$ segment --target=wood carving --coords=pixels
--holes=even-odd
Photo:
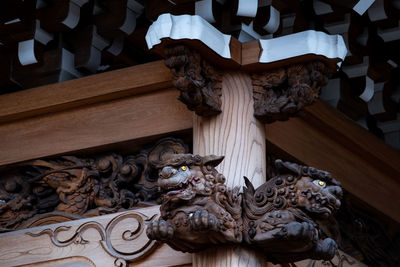
[[[48,235],[54,246],[61,247],[65,247],[77,245],[85,245],[92,241],[84,239],[84,234],[87,230],[92,229],[96,230],[99,234],[101,247],[110,255],[115,258],[114,266],[127,266],[127,261],[133,262],[133,261],[141,259],[153,251],[158,245],[156,241],[147,240],[147,242],[144,242],[141,247],[133,251],[123,251],[113,245],[111,237],[115,238],[115,234],[114,229],[118,229],[118,224],[122,225],[124,220],[131,219],[135,220],[137,224],[133,229],[127,230],[122,233],[121,239],[125,241],[130,241],[134,242],[141,237],[144,231],[144,224],[153,221],[156,217],[156,215],[149,217],[138,212],[129,211],[121,214],[115,217],[104,227],[101,223],[94,221],[85,222],[79,226],[76,230],[71,232],[71,226],[60,226],[53,230],[50,228],[42,230],[38,233],[28,232],[26,234],[32,237],[38,237],[44,235]],[[60,238],[59,235],[62,232],[68,232],[69,236],[68,238]],[[65,234],[61,236],[66,236]]]
[[[166,66],[172,70],[174,76],[173,81],[174,86],[181,92],[179,100],[186,104],[189,110],[195,111],[196,114],[200,116],[210,116],[218,114],[221,112],[221,76],[215,68],[206,61],[196,52],[183,45],[177,45],[166,49],[165,53],[167,58],[165,61]]]
[[[247,244],[258,247],[265,252],[269,260],[281,262],[286,261],[292,262],[307,258],[329,260],[336,254],[337,244],[332,238],[325,237],[317,222],[331,218],[332,214],[338,210],[341,204],[342,190],[339,183],[327,172],[318,170],[314,168],[277,160],[275,164],[279,174],[268,181],[255,190],[250,182],[246,179],[246,187],[244,187],[243,206],[244,239]]]
[[[60,215],[71,214],[87,217],[113,212],[134,207],[140,201],[144,201],[156,203],[159,198],[159,191],[156,183],[157,179],[157,170],[155,166],[161,162],[169,153],[187,153],[187,148],[181,140],[167,138],[159,141],[152,149],[144,150],[138,155],[125,157],[115,154],[106,155],[95,158],[79,158],[71,156],[64,156],[56,159],[31,161],[23,164],[19,170],[13,170],[6,172],[0,181],[0,228],[15,229],[25,225],[34,223],[31,218],[36,215],[37,219],[43,221],[43,213],[48,217],[56,217]]]
[[[295,116],[304,106],[312,104],[318,96],[321,87],[328,83],[324,74],[328,71],[323,62],[314,62],[306,64],[300,64],[292,65],[286,68],[281,68],[266,72],[253,74],[252,76],[255,117],[265,123],[270,123],[279,120],[286,120],[291,116]]]
[[[225,179],[223,175],[217,172],[214,167],[222,161],[223,157],[211,156],[200,157],[189,154],[176,154],[160,165],[158,184],[164,192],[161,209],[161,220],[151,223],[147,229],[147,234],[150,239],[163,241],[175,249],[187,252],[199,251],[214,245],[226,243],[231,244],[241,243],[265,252],[266,259],[277,262],[292,262],[308,258],[328,260],[332,259],[337,251],[337,244],[322,231],[319,225],[331,217],[339,209],[342,192],[340,185],[329,173],[314,168],[276,160],[276,164],[279,174],[255,190],[247,178],[243,194],[239,194],[239,188],[229,189],[224,184]]]
[[[400,244],[399,225],[389,225],[380,221],[378,216],[356,206],[354,201],[349,194],[345,194],[342,207],[337,215],[337,223],[333,226],[340,235],[339,242],[341,249],[357,258],[361,260],[369,266],[400,266]]]
[[[187,154],[176,154],[159,166],[160,170],[158,183],[164,193],[161,208],[161,220],[149,224],[147,231],[148,239],[164,241],[175,249],[186,252],[193,252],[201,250],[213,245],[225,243],[238,243],[242,242],[241,202],[242,198],[239,192],[239,186],[232,189],[227,188],[225,184],[225,177],[216,171],[215,167],[222,161],[224,157],[210,156],[201,157],[197,155]]]

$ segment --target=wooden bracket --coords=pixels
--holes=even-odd
[[[181,92],[180,98],[190,109],[195,111],[197,115],[206,116],[215,115],[221,112],[220,89],[220,74],[210,64],[215,66],[222,70],[237,70],[254,73],[253,78],[255,105],[255,116],[263,122],[271,122],[277,120],[283,120],[296,113],[304,106],[310,104],[317,98],[320,89],[326,82],[323,74],[336,72],[347,52],[343,39],[338,35],[328,35],[324,33],[315,31],[306,31],[268,40],[258,40],[251,43],[242,44],[233,37],[220,32],[201,17],[188,15],[176,16],[169,14],[162,14],[150,27],[146,36],[148,47],[166,58],[166,65],[172,69],[175,77],[174,84]]]

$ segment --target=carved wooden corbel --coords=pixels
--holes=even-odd
[[[240,243],[242,239],[242,210],[241,206],[242,198],[237,187],[230,189],[225,185],[225,177],[214,168],[222,161],[224,157],[210,156],[201,157],[197,155],[187,154],[174,155],[168,160],[159,165],[160,170],[158,183],[163,192],[163,201],[160,209],[161,213],[161,220],[148,224],[147,233],[149,239],[165,242],[175,249],[186,252],[194,252],[202,250],[212,245],[227,243]]]
[[[254,101],[255,117],[265,123],[270,123],[279,120],[287,120],[291,116],[295,116],[304,106],[312,104],[318,96],[321,87],[327,83],[327,79],[325,75],[327,72],[327,68],[324,63],[317,61],[305,64],[296,64],[266,72],[252,74],[253,93]]]
[[[337,251],[336,242],[325,234],[320,226],[338,210],[342,193],[341,185],[327,172],[279,160],[275,163],[279,174],[268,181],[255,190],[247,178],[243,194],[239,193],[239,188],[229,189],[224,183],[226,178],[214,168],[222,161],[224,157],[210,156],[201,157],[197,155],[187,154],[175,154],[159,166],[159,177],[158,184],[163,191],[163,200],[161,208],[161,220],[152,222],[148,225],[147,232],[149,239],[162,241],[170,245],[174,249],[186,252],[196,252],[218,244],[242,244],[265,252],[266,259],[277,262],[289,262],[301,260],[307,258],[329,260],[333,258]]]
[[[166,66],[172,70],[173,76],[173,84],[180,92],[179,100],[186,104],[189,110],[195,111],[196,114],[200,116],[210,116],[218,114],[221,112],[221,76],[219,72],[205,60],[198,53],[184,45],[175,45],[177,46],[166,47],[165,52],[166,58],[165,62]]]
[[[333,258],[337,250],[337,245],[335,241],[327,236],[321,229],[321,224],[326,223],[339,208],[341,203],[342,191],[340,184],[328,172],[305,166],[276,160],[275,165],[279,174],[272,178],[255,190],[252,184],[246,179],[243,196],[243,230],[244,243],[262,249],[269,260],[277,262],[292,262],[307,258],[329,260]]]

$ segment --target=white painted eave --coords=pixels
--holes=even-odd
[[[329,59],[339,59],[338,67],[344,59],[347,53],[347,49],[341,35],[329,35],[325,33],[312,30],[307,31],[305,31],[267,40],[259,40],[262,50],[259,62],[262,63],[270,63],[278,61],[297,57],[310,54],[325,57]]]
[[[334,66],[339,68],[347,53],[347,48],[341,35],[329,35],[325,33],[312,30],[302,32],[296,33],[272,39],[258,40],[262,50],[257,63],[264,66],[268,66],[269,64],[289,59],[293,59],[302,58],[309,55],[321,57],[321,59],[329,62]],[[232,60],[230,46],[231,36],[222,33],[201,17],[196,15],[184,15],[176,16],[169,14],[162,14],[158,18],[149,28],[145,38],[149,49],[161,44],[163,39],[178,40],[196,40],[202,43],[223,58]],[[334,71],[334,67],[330,70]],[[238,63],[240,64],[240,58]]]
[[[149,49],[151,49],[155,46],[161,43],[162,39],[167,38],[174,40],[196,40],[200,41],[219,55],[224,58],[231,58],[231,54],[229,44],[232,36],[223,34],[200,16],[194,15],[195,16],[187,15],[176,16],[169,14],[161,14],[158,18],[149,28],[145,38]]]

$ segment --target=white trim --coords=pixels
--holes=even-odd
[[[271,5],[270,8],[270,17],[268,23],[262,28],[265,30],[269,32],[270,33],[274,33],[278,30],[280,23],[280,12]]]
[[[236,15],[239,16],[249,17],[253,17],[254,18],[256,16],[258,7],[258,0],[238,0],[238,7]]]
[[[22,41],[18,43],[18,58],[22,66],[33,64],[38,62],[35,56],[34,47],[34,39],[32,39],[28,40]]]
[[[229,47],[231,36],[223,34],[201,17],[196,15],[193,16],[189,15],[184,15],[176,16],[169,14],[161,14],[158,18],[149,28],[145,38],[149,49],[151,49],[155,46],[161,43],[162,39],[167,38],[175,40],[187,39],[192,40],[199,40],[223,58],[231,58],[230,47]]]
[[[301,32],[277,38],[266,40],[259,40],[262,50],[259,62],[262,63],[269,63],[309,54],[320,55],[332,59],[339,58],[342,62],[348,52],[342,37],[339,35],[330,35],[312,30]],[[340,65],[341,61],[337,64]]]
[[[376,0],[360,0],[354,7],[353,5],[353,10],[359,14],[360,16],[364,14],[370,7],[374,2]]]

